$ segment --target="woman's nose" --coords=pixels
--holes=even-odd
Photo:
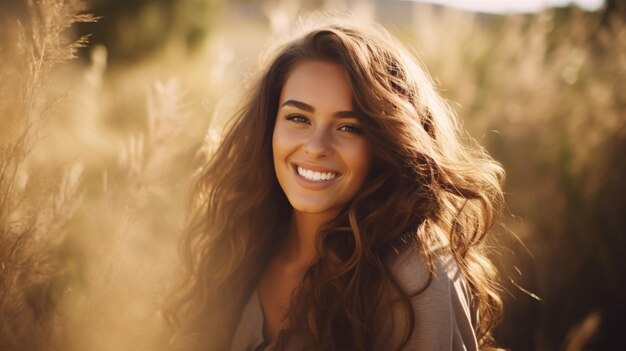
[[[304,145],[304,150],[306,154],[312,157],[322,157],[329,156],[332,152],[331,137],[330,139],[329,132],[324,129],[326,128],[317,128],[316,130],[312,131]]]

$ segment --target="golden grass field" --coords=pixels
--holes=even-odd
[[[202,160],[219,141],[221,127],[227,121],[265,49],[301,15],[316,10],[344,12],[348,2],[316,1],[304,6],[295,1],[225,1],[195,0],[151,2],[133,1],[126,8],[95,0],[86,8],[77,0],[20,0],[0,5],[0,350],[160,350],[165,342],[159,308],[178,271],[177,243],[184,217],[187,184],[194,171],[194,159]],[[505,315],[496,335],[502,347],[515,350],[606,350],[626,347],[620,333],[626,314],[626,77],[626,9],[617,5],[591,14],[571,7],[528,15],[487,16],[427,5],[415,5],[399,20],[381,16],[375,2],[357,1],[348,6],[356,17],[378,20],[417,53],[437,82],[441,93],[453,103],[465,127],[507,170],[507,208],[493,234],[505,296]]]

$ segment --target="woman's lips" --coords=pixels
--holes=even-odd
[[[325,188],[334,183],[341,175],[339,172],[328,168],[304,164],[294,164],[292,166],[296,179],[300,185],[306,188],[317,190]]]
[[[323,166],[306,163],[302,163],[298,162],[296,163],[294,162],[290,164],[295,168],[299,167],[316,172],[329,172],[339,174],[341,173],[329,167],[323,167]]]

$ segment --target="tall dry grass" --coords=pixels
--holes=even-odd
[[[82,13],[84,6],[80,1],[44,0],[3,4],[0,11],[2,32],[0,78],[1,144],[0,203],[0,350],[30,350],[53,349],[65,350],[158,349],[162,332],[158,313],[166,284],[160,275],[169,271],[163,262],[154,262],[151,245],[163,250],[161,244],[149,242],[149,237],[133,237],[134,233],[151,230],[168,219],[173,238],[177,222],[162,213],[173,212],[177,205],[170,190],[163,195],[170,162],[180,152],[175,141],[186,122],[183,91],[176,79],[155,83],[144,97],[146,123],[143,129],[118,138],[116,145],[103,140],[111,136],[100,124],[103,75],[106,70],[106,49],[94,48],[91,65],[85,69],[66,64],[87,41],[86,37],[70,40],[72,23],[96,21],[94,16]],[[94,146],[79,143],[95,143],[110,150],[103,163],[76,150],[78,145],[86,152],[94,151]],[[151,219],[158,216],[164,220],[158,223]],[[94,138],[93,130],[103,134]],[[184,187],[180,182],[169,186]],[[169,244],[176,239],[166,238]]]
[[[60,247],[67,233],[66,224],[80,201],[78,187],[82,169],[81,163],[47,168],[33,156],[33,149],[49,121],[50,111],[59,106],[59,96],[43,96],[52,70],[58,65],[73,58],[77,49],[86,43],[85,37],[72,42],[65,39],[63,31],[74,23],[94,21],[92,16],[81,13],[83,7],[79,1],[29,1],[2,4],[0,11],[1,42],[0,91],[0,141],[0,316],[0,350],[36,350],[46,348],[55,349],[63,343],[63,322],[60,317],[59,306],[66,292],[68,272],[64,267],[60,255]]]
[[[195,152],[210,153],[258,57],[273,36],[291,27],[299,14],[319,8],[356,11],[361,18],[376,19],[377,9],[372,2],[337,5],[331,1],[303,6],[294,0],[266,2],[252,14],[235,3],[225,6],[204,41],[189,51],[185,42],[166,37],[161,48],[130,62],[109,58],[117,52],[100,45],[84,48],[88,62],[68,61],[84,40],[73,40],[72,23],[94,20],[83,14],[79,1],[47,0],[0,3],[0,212],[0,350],[58,349],[63,350],[160,350],[166,343],[158,311],[170,283],[177,277],[176,248],[187,180]],[[498,341],[511,349],[609,349],[619,344],[619,326],[626,312],[621,296],[626,292],[624,252],[624,181],[625,113],[626,33],[623,14],[551,10],[528,16],[491,17],[415,4],[409,23],[383,23],[421,56],[445,96],[456,103],[465,127],[507,168],[507,209],[503,227],[496,230],[498,259],[507,285],[505,315]]]
[[[426,8],[415,10],[413,26],[400,30],[418,49],[439,80],[444,94],[457,104],[466,126],[504,165],[508,175],[506,184],[508,212],[503,220],[510,235],[500,235],[499,261],[508,287],[505,317],[500,339],[517,349],[615,349],[625,345],[618,331],[623,322],[626,305],[622,297],[626,290],[626,242],[623,235],[626,229],[623,212],[626,207],[624,152],[626,144],[626,14],[623,7],[611,12],[586,13],[574,8],[544,11],[535,15],[498,17],[471,15],[454,11],[433,12]]]
[[[74,255],[82,258],[80,262],[82,279],[76,286],[72,299],[67,299],[66,310],[72,334],[81,336],[72,339],[68,347],[75,350],[155,350],[162,348],[164,335],[159,314],[163,296],[169,285],[164,279],[172,269],[166,265],[167,255],[161,254],[164,245],[157,240],[165,240],[173,252],[176,224],[170,224],[172,233],[164,233],[158,226],[171,219],[165,214],[174,211],[178,205],[172,189],[164,192],[166,178],[171,176],[168,167],[177,150],[174,144],[184,122],[184,97],[176,80],[157,82],[148,95],[146,106],[148,122],[143,133],[133,133],[123,139],[114,162],[103,170],[101,187],[96,195],[85,208],[85,213],[76,223],[77,230],[90,229],[87,237],[78,232],[68,241],[80,251]],[[162,237],[167,234],[173,237]]]

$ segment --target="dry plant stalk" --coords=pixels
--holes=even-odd
[[[585,317],[585,319],[581,323],[569,329],[567,336],[565,346],[563,349],[567,351],[580,351],[584,350],[589,341],[598,331],[601,321],[601,316],[596,310]]]
[[[161,339],[165,334],[159,316],[167,271],[162,262],[156,262],[145,241],[154,240],[148,228],[160,222],[152,212],[173,211],[171,190],[165,189],[169,198],[165,204],[155,204],[155,194],[165,191],[163,181],[167,177],[177,150],[175,142],[186,123],[187,116],[184,95],[177,79],[164,82],[156,82],[148,95],[146,132],[131,134],[126,138],[118,153],[116,164],[103,172],[103,195],[92,204],[92,212],[82,229],[95,228],[81,245],[82,254],[87,257],[81,269],[86,280],[68,303],[68,320],[73,337],[66,346],[71,350],[135,350],[139,349],[154,350],[164,345]],[[143,253],[136,250],[142,245]]]
[[[57,309],[59,300],[64,293],[66,278],[57,250],[64,237],[64,225],[71,216],[79,199],[77,192],[83,166],[75,164],[62,173],[55,169],[45,174],[32,172],[31,150],[40,134],[55,99],[46,97],[42,92],[54,67],[74,57],[76,49],[85,43],[86,37],[75,41],[66,41],[64,31],[74,23],[94,21],[93,16],[80,14],[83,8],[81,1],[44,0],[12,2],[0,5],[0,23],[3,33],[0,37],[0,116],[0,238],[0,349],[21,350],[57,349],[63,337]]]
[[[426,63],[449,91],[445,94],[462,106],[462,115],[470,132],[502,162],[507,172],[507,204],[516,216],[507,216],[506,223],[523,241],[504,239],[500,250],[515,252],[516,257],[507,254],[496,257],[502,267],[515,267],[511,274],[520,285],[533,293],[527,296],[513,285],[510,290],[516,295],[505,306],[505,318],[501,331],[518,349],[597,348],[624,349],[596,343],[623,340],[614,330],[621,329],[625,306],[623,296],[626,287],[624,257],[625,250],[623,210],[625,202],[623,157],[626,140],[625,106],[626,46],[626,26],[624,12],[586,12],[575,8],[565,9],[547,9],[537,14],[496,17],[473,15],[456,11],[416,11],[410,34],[419,45]],[[575,328],[580,315],[589,315],[588,323]],[[572,340],[566,340],[569,330],[572,334]],[[531,300],[538,295],[542,302]],[[593,324],[602,319],[602,325]]]

